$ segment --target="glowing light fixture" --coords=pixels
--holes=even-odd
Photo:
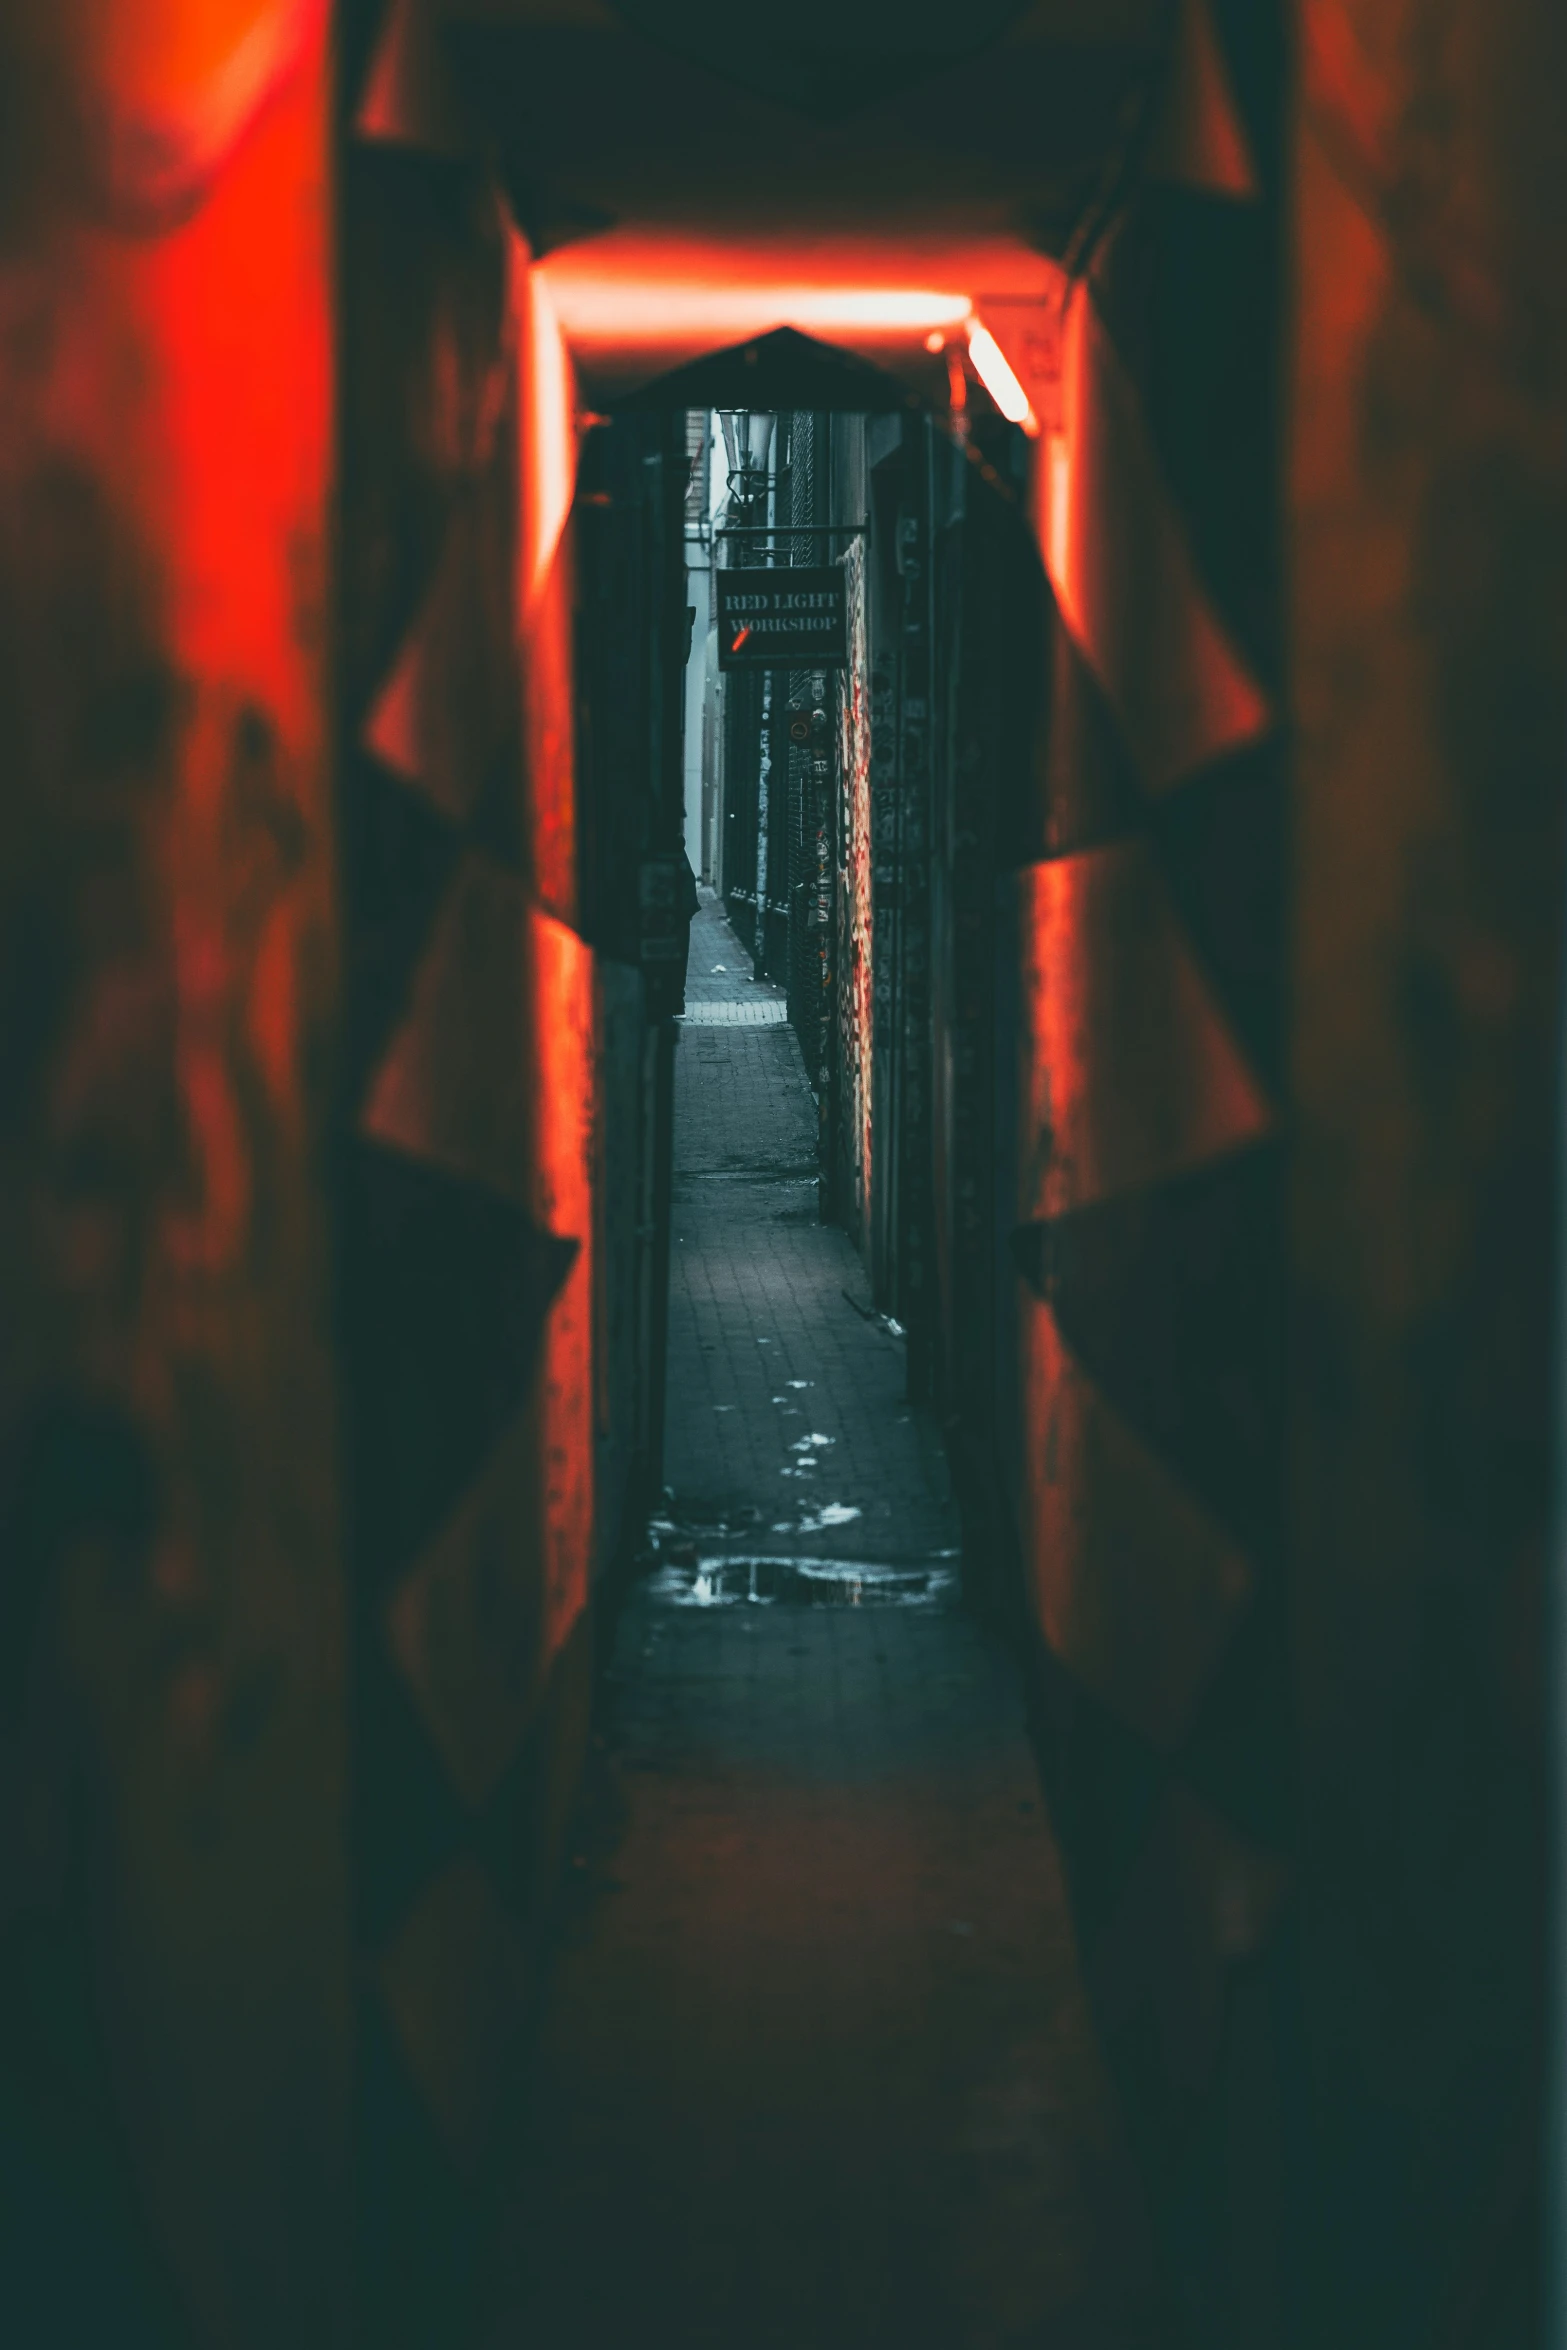
[[[1031,437],[1037,436],[1040,428],[1026,391],[988,329],[971,319],[968,326],[969,354],[978,375],[1002,416],[1021,427]]]
[[[962,327],[971,315],[967,296],[927,289],[750,282],[734,284],[679,278],[645,278],[639,282],[607,271],[599,275],[572,256],[544,265],[567,338],[584,343],[667,342],[692,334],[735,340],[783,325],[821,333],[918,334]]]

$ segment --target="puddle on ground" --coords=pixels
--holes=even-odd
[[[860,1506],[828,1501],[816,1511],[802,1516],[796,1524],[778,1523],[773,1526],[773,1532],[812,1533],[853,1522],[863,1514]]]
[[[855,1561],[771,1556],[704,1558],[661,1566],[649,1580],[650,1593],[665,1604],[693,1607],[787,1604],[862,1606],[896,1605],[923,1607],[947,1603],[957,1595],[956,1553],[944,1553],[922,1565],[895,1567]]]

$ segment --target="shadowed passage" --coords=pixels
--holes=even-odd
[[[816,1217],[815,1112],[793,1031],[705,892],[678,1055],[667,1500],[653,1563],[621,1617],[576,1856],[572,1910],[552,1992],[494,2342],[593,2350],[634,2340],[718,2350],[1010,2350],[1156,2344],[1121,2147],[1086,2013],[1060,1873],[1008,1658],[959,1606],[956,1521],[936,1430],[905,1402],[901,1334],[874,1312],[848,1238]]]

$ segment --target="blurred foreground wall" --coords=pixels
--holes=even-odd
[[[397,5],[345,9],[341,130],[340,737],[344,1014],[337,1188],[354,1769],[351,1850],[358,1980],[356,2261],[361,2325],[386,2349],[468,2339],[490,2197],[516,2143],[564,1838],[588,1737],[596,1598],[639,1538],[657,1465],[666,1238],[670,1028],[659,1033],[638,963],[643,818],[662,790],[654,682],[668,690],[670,597],[648,537],[672,552],[681,623],[685,581],[665,507],[685,491],[654,449],[630,457],[582,518],[574,516],[580,422],[574,374],[511,189],[495,173],[429,13]],[[622,645],[614,708],[584,723],[575,664],[587,600],[646,570],[646,601],[611,607]],[[667,742],[679,807],[679,733]]]
[[[1293,1627],[1301,1762],[1304,1965],[1318,2207],[1309,2285],[1318,2338],[1358,2344],[1531,2342],[1539,2246],[1544,1734],[1544,1588],[1554,1425],[1552,1320],[1561,1193],[1558,1020],[1567,691],[1567,161],[1567,18],[1553,0],[1304,0],[1298,14],[1289,505],[1295,711]]]
[[[225,5],[8,9],[0,21],[0,827],[0,1448],[4,1516],[0,1828],[0,2150],[7,2333],[30,2343],[202,2341],[258,2349],[330,2339],[341,2316],[347,1987],[343,1855],[342,1646],[324,1170],[335,995],[326,546],[332,436],[328,72],[321,9]]]
[[[1019,1365],[1024,1553],[1044,1642],[1041,1726],[1101,2026],[1153,2187],[1175,2293],[1193,2342],[1520,2346],[1538,2339],[1545,1895],[1545,1583],[1553,1470],[1563,772],[1567,741],[1567,142],[1560,123],[1567,22],[1550,0],[1302,0],[1283,12],[1216,1],[1181,13],[1187,47],[1136,187],[1069,304],[1039,536],[1061,621],[1039,780],[1043,838],[1020,876]]]

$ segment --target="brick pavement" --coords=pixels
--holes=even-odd
[[[707,1003],[737,1004],[757,1002],[783,1004],[785,991],[772,982],[755,980],[751,956],[729,925],[720,901],[712,888],[698,884],[699,909],[692,926],[686,990],[687,1005]]]
[[[775,1025],[787,1020],[787,1006],[783,1000],[762,999],[748,1002],[702,1002],[689,1005],[682,1017],[687,1026],[752,1026]]]
[[[686,1030],[677,1059],[677,1191],[665,1563],[637,1589],[621,1620],[578,1833],[569,1923],[556,1968],[519,2173],[512,2186],[486,2350],[620,2350],[631,2342],[689,2350],[1159,2350],[1136,2201],[1084,2003],[1064,1891],[1008,1657],[955,1603],[955,1522],[935,1434],[905,1405],[898,1338],[844,1298],[869,1305],[853,1249],[816,1219],[810,1099],[791,1033],[736,1026]],[[747,963],[707,908],[699,933],[708,963]]]
[[[929,1419],[906,1404],[903,1345],[874,1314],[864,1269],[845,1233],[818,1220],[816,1110],[792,1028],[684,1028],[677,1051],[668,1418],[665,1471],[675,1517],[702,1529],[709,1549],[721,1524],[733,1544],[885,1560],[909,1559],[955,1547],[959,1531],[939,1439]],[[705,892],[690,958],[715,1002],[762,992],[741,976],[750,960]]]

